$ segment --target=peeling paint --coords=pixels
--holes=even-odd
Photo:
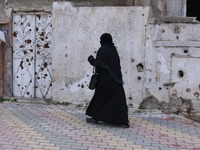
[[[18,32],[16,30],[14,33],[13,31],[13,36],[16,37],[17,37]]]
[[[13,46],[14,50],[13,57],[13,80],[14,78],[13,87],[13,92],[14,96],[27,97],[47,98],[51,98],[52,77],[51,76],[51,50],[52,46],[51,42],[52,38],[52,28],[51,24],[52,24],[50,15],[46,14],[37,15],[31,14],[22,14],[24,15],[17,14],[13,14]],[[17,85],[20,85],[20,90]]]
[[[37,38],[40,42],[36,41],[36,51],[31,47],[25,50],[26,46],[31,46],[35,41],[29,37],[25,38],[16,46],[21,49],[20,53],[14,49],[14,53],[24,57],[23,62],[18,60],[16,69],[19,68],[24,71],[13,75],[13,78],[20,79],[23,75],[27,73],[26,70],[31,68],[35,59],[34,54],[42,60],[35,65],[37,69],[31,73],[42,82],[47,78],[53,76],[55,82],[49,81],[49,87],[54,86],[55,91],[53,93],[55,99],[62,100],[68,98],[74,102],[79,98],[88,99],[92,94],[87,88],[92,71],[92,67],[87,63],[87,57],[91,54],[96,54],[99,47],[99,38],[102,32],[110,32],[112,35],[120,56],[123,75],[125,83],[124,85],[129,103],[137,105],[139,101],[150,95],[154,95],[159,100],[169,101],[169,97],[173,95],[180,97],[180,95],[193,100],[199,99],[198,92],[199,94],[200,84],[198,66],[200,66],[200,57],[199,46],[200,48],[199,24],[181,23],[165,23],[160,20],[164,15],[170,15],[170,10],[175,7],[169,7],[167,14],[163,8],[166,1],[162,0],[153,0],[147,4],[152,6],[152,12],[147,8],[114,8],[87,8],[88,10],[84,8],[74,7],[68,3],[63,3],[55,2],[53,6],[53,14],[55,14],[53,25],[55,28],[53,41],[57,43],[54,47],[54,55],[53,63],[42,59],[47,56],[51,57],[44,49],[51,49],[52,45],[51,41],[38,23],[35,27]],[[22,21],[14,21],[13,26],[17,25],[23,27],[30,27],[27,33],[33,32],[32,27],[33,23],[27,23],[23,22],[27,15],[20,15]],[[17,29],[13,34],[14,39],[19,39],[21,36]],[[156,18],[153,23],[160,23],[158,24],[147,24],[148,18],[151,22],[152,16]],[[40,14],[35,17],[40,21],[45,20]],[[53,75],[48,70],[52,65],[55,70]],[[17,83],[19,87],[25,89],[28,87],[22,85]],[[47,84],[40,87],[48,88]],[[144,86],[149,92],[144,92]],[[101,23],[108,25],[106,26],[101,26]],[[40,85],[35,86],[38,90]],[[168,4],[173,3],[173,1],[169,1]],[[27,90],[30,94],[32,96],[31,91]],[[103,17],[107,16],[108,20]],[[98,17],[94,16],[98,13]],[[51,23],[48,27],[52,27]]]
[[[77,102],[77,99],[81,101],[81,99],[89,99],[92,95],[93,91],[88,89],[88,84],[92,73],[93,67],[88,63],[87,59],[89,55],[96,56],[97,51],[100,46],[99,39],[104,32],[109,32],[113,37],[113,39],[121,60],[121,65],[124,82],[124,87],[126,92],[126,96],[129,100],[128,103],[135,105],[135,99],[141,101],[144,97],[143,88],[144,84],[145,68],[144,61],[145,57],[144,50],[145,45],[140,42],[144,42],[145,38],[144,34],[148,19],[148,14],[149,8],[135,7],[93,7],[89,8],[68,6],[71,4],[69,3],[60,3],[58,2],[53,4],[53,10],[54,18],[53,22],[54,30],[53,34],[54,36],[54,46],[53,57],[54,55],[53,64],[55,82],[53,82],[53,100],[60,100],[69,99],[73,102]],[[58,93],[56,89],[64,88],[64,90]],[[128,95],[135,93],[135,95],[129,99]],[[55,19],[59,17],[59,21]],[[63,26],[64,23],[67,26]],[[67,42],[67,48],[65,47]]]

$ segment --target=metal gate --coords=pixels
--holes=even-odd
[[[49,14],[14,14],[13,17],[13,95],[18,97],[35,98],[47,98],[47,99],[51,98],[52,76],[51,78],[52,70],[52,57],[51,53],[52,47],[52,16]]]

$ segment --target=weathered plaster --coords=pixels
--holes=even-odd
[[[200,34],[199,36],[200,25],[191,18],[179,18],[185,15],[185,0],[177,0],[173,1],[161,0],[135,0],[135,4],[142,6],[150,6],[148,7],[96,7],[99,6],[130,6],[133,0],[121,1],[117,1],[113,0],[106,4],[107,1],[89,0],[71,0],[76,3],[56,2],[51,5],[53,1],[45,0],[41,5],[40,0],[32,2],[30,0],[24,1],[9,0],[6,5],[0,2],[0,12],[0,18],[9,22],[12,17],[12,12],[52,12],[53,14],[53,58],[52,62],[53,68],[53,72],[52,76],[53,80],[53,100],[58,101],[67,101],[75,103],[84,104],[90,101],[94,91],[91,91],[87,88],[93,68],[87,61],[87,57],[91,54],[96,55],[96,52],[100,46],[99,41],[100,35],[105,32],[110,32],[113,36],[114,42],[118,50],[120,56],[126,94],[128,104],[132,104],[135,108],[147,97],[153,96],[160,101],[168,102],[172,96],[173,99],[182,97],[187,99],[191,99],[195,108],[199,109],[200,105],[199,94],[200,96],[200,80],[199,78],[200,72],[198,68],[200,64]],[[6,62],[3,63],[7,65],[6,83],[5,88],[12,93],[12,37],[5,47],[7,54]],[[188,22],[186,23],[168,23],[172,21],[175,22]]]
[[[17,11],[24,12],[51,12],[52,10],[52,2],[53,4],[54,0],[32,0],[5,0],[7,1],[2,0],[1,2],[0,0],[0,18],[3,19],[8,19],[12,18],[12,12],[19,12]],[[68,2],[73,2],[73,5],[79,7],[88,7],[107,6],[133,6],[133,1],[131,0],[122,0],[124,1],[118,0],[109,0],[111,1],[104,0],[98,1],[100,0],[65,0]],[[56,1],[60,2],[59,1],[63,2],[63,0],[56,0]]]
[[[54,44],[53,53],[53,75],[54,79],[53,86],[53,100],[64,101],[70,101],[76,103],[83,103],[91,99],[94,92],[88,89],[88,83],[93,69],[87,61],[88,56],[91,54],[95,56],[97,51],[100,46],[99,39],[104,32],[108,32],[112,34],[116,46],[120,55],[122,71],[125,84],[124,85],[128,103],[135,104],[141,102],[144,97],[144,71],[138,73],[137,66],[140,63],[144,65],[145,36],[149,7],[99,7],[74,7],[69,3],[59,3],[55,2],[53,5],[53,28],[54,26],[53,37]]]
[[[199,49],[200,45],[200,37],[198,33],[200,32],[200,24],[173,23],[171,24],[151,25],[149,24],[147,32],[147,37],[149,37],[146,44],[146,82],[145,86],[147,91],[146,96],[155,96],[159,101],[163,101],[168,102],[170,97],[181,97],[185,99],[191,99],[194,104],[194,107],[199,106],[200,103],[197,96],[200,91],[200,81],[199,77],[200,73],[199,69],[200,59],[200,53]]]

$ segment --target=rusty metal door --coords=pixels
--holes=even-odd
[[[49,14],[14,14],[13,17],[13,95],[17,97],[36,98],[44,98],[48,99],[51,98],[52,76],[51,78],[52,70],[51,66],[52,60],[51,52],[52,48],[52,16]]]

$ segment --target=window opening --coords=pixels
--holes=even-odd
[[[200,11],[199,7],[200,5],[200,1],[196,0],[187,0],[187,17],[196,17],[197,20],[200,21]]]

